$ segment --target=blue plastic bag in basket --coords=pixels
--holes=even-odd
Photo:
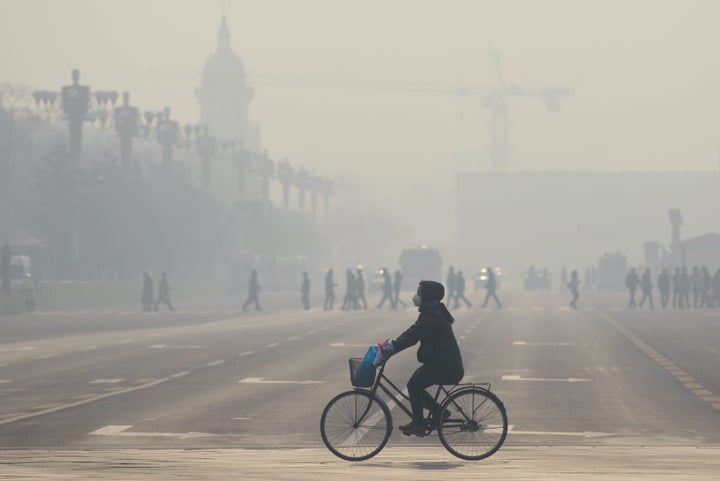
[[[376,370],[373,363],[378,351],[378,346],[370,346],[363,358],[363,360],[355,375],[355,380],[354,385],[357,387],[369,387],[373,385],[375,378]]]

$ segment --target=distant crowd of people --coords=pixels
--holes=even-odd
[[[656,285],[660,295],[661,308],[666,308],[671,304],[672,308],[680,309],[693,308],[709,308],[720,307],[718,296],[720,292],[720,268],[712,275],[706,266],[693,266],[692,273],[688,273],[687,267],[676,267],[671,275],[668,269],[663,269],[658,276]],[[633,267],[624,280],[629,293],[628,308],[642,308],[647,300],[649,308],[653,309],[653,299],[652,294],[654,286],[650,269],[646,268],[642,276],[638,275]],[[638,304],[635,298],[639,287],[642,296]]]

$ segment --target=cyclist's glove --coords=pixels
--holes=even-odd
[[[378,344],[378,348],[376,356],[373,365],[377,366],[383,363],[389,359],[396,351],[392,340],[386,339],[386,341]]]

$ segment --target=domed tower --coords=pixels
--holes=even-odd
[[[220,28],[218,32],[218,45],[217,50],[206,62],[204,67],[201,86],[196,89],[195,93],[201,107],[201,122],[208,124],[210,133],[222,140],[243,141],[246,149],[256,151],[260,150],[259,131],[257,125],[248,119],[248,108],[254,94],[253,89],[247,84],[245,69],[242,60],[232,52],[230,31],[227,26],[226,18],[223,14]]]

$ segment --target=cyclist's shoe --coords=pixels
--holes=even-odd
[[[425,427],[417,425],[413,423],[408,424],[399,426],[399,430],[405,435],[408,436],[413,435],[421,437],[425,436],[427,432]]]
[[[446,408],[442,413],[442,419],[440,412],[440,407],[432,411],[432,416],[425,419],[427,425],[437,426],[441,425],[450,418],[451,412]]]

